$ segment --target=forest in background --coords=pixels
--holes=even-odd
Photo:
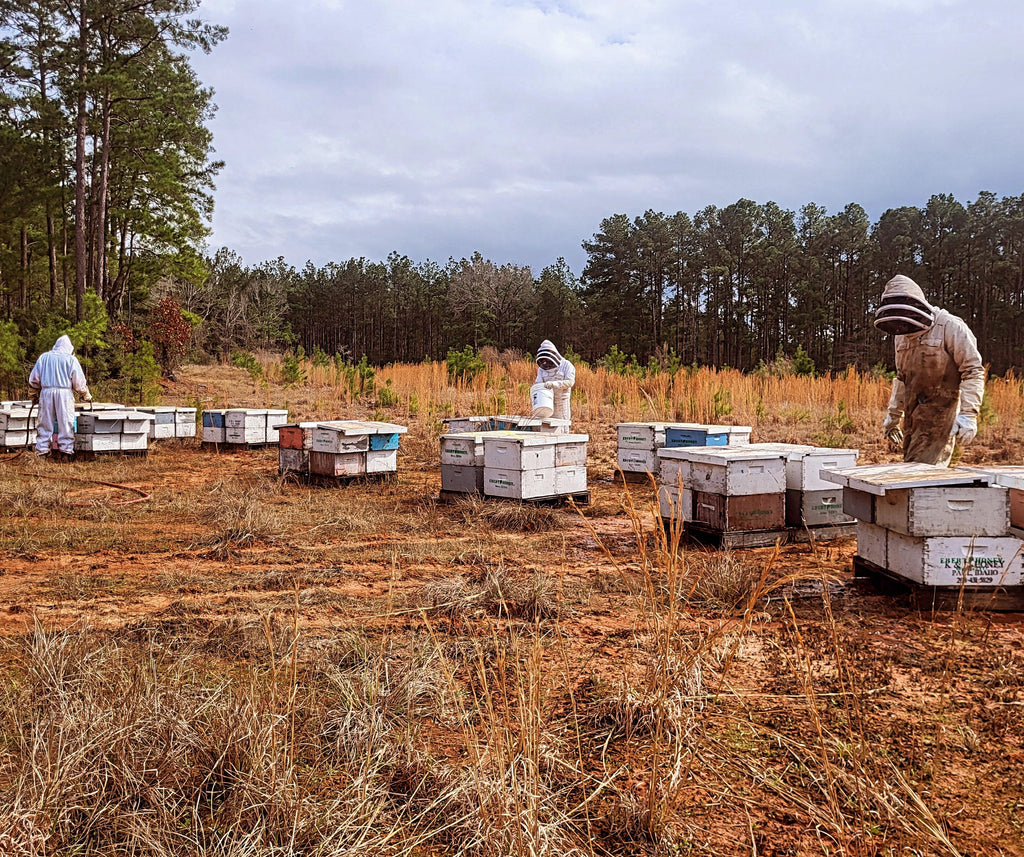
[[[546,336],[577,358],[615,368],[694,365],[747,369],[791,359],[805,371],[865,369],[891,361],[891,346],[869,320],[885,280],[898,272],[915,278],[933,301],[968,320],[994,373],[1004,373],[1024,362],[1024,199],[983,192],[968,203],[937,193],[925,205],[888,209],[874,223],[856,202],[833,214],[811,202],[794,211],[745,199],[688,213],[612,214],[582,244],[587,260],[578,274],[560,257],[540,271],[476,254],[443,262],[411,259],[397,250],[381,261],[361,258],[296,268],[281,258],[248,265],[228,248],[207,251],[215,176],[223,165],[212,158],[213,93],[196,78],[189,54],[213,49],[227,31],[197,19],[198,0],[0,0],[0,390],[22,390],[28,365],[62,333],[70,333],[92,377],[133,378],[173,369],[183,359],[218,359],[262,348],[325,355],[339,362],[375,364],[439,360],[485,347],[530,354]]]

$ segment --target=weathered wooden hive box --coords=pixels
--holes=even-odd
[[[484,495],[489,496],[525,500],[563,496],[585,492],[587,487],[586,455],[587,435],[555,434],[531,432],[494,431],[483,435],[484,461]]]
[[[860,559],[912,583],[933,587],[999,587],[1020,585],[1022,568],[1021,540],[1011,533],[1009,487],[994,484],[994,478],[984,471],[910,463],[847,468],[823,472],[823,476],[843,487],[845,509],[858,514],[857,553]]]
[[[225,435],[225,442],[229,444],[244,445],[261,445],[267,443],[267,413],[265,409],[244,409],[236,408],[226,410],[224,419]]]
[[[175,407],[175,437],[182,438],[190,438],[196,436],[196,426],[197,408],[191,407]]]
[[[312,446],[312,436],[317,424],[312,421],[303,423],[283,424],[278,426],[279,460],[279,473],[284,474],[294,473],[303,474],[309,474],[309,457]]]
[[[981,473],[992,479],[993,483],[1008,490],[1008,511],[1011,534],[1017,537],[1024,537],[1024,465],[989,465],[964,468]]]

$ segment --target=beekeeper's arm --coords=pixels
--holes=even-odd
[[[886,417],[883,423],[883,436],[887,439],[898,444],[902,442],[902,432],[900,428],[900,423],[904,414],[905,402],[905,385],[898,377],[894,379]]]
[[[28,382],[30,387],[35,390],[41,390],[42,384],[41,375],[39,365],[38,359],[31,372]]]
[[[76,392],[80,393],[86,401],[91,401],[92,397],[88,387],[86,378],[81,366],[77,358],[73,358],[73,364],[70,375],[72,389]]]
[[[960,373],[960,409],[952,430],[952,435],[963,443],[967,443],[977,435],[977,420],[984,394],[985,370],[977,345],[976,338],[966,324],[947,325],[944,346],[957,365]]]
[[[562,377],[551,380],[545,382],[545,387],[552,389],[569,389],[573,387],[575,382],[575,367],[566,360],[559,368],[559,373]]]

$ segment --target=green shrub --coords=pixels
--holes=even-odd
[[[125,402],[136,402],[141,405],[153,404],[157,400],[160,388],[158,382],[161,375],[161,369],[155,357],[154,346],[150,341],[142,340],[136,351],[126,356],[122,366],[123,397]]]
[[[387,408],[396,406],[399,402],[399,395],[391,386],[391,379],[387,379],[385,386],[379,389],[378,394],[378,406],[382,408]]]
[[[302,366],[300,357],[295,354],[286,354],[283,359],[281,371],[283,383],[287,386],[299,384],[305,381],[305,372]]]
[[[472,346],[468,345],[462,350],[449,349],[446,359],[448,374],[451,381],[461,380],[465,382],[470,381],[486,369],[486,363],[481,359]]]
[[[262,367],[257,360],[254,355],[249,352],[241,350],[237,350],[232,353],[231,360],[232,365],[247,370],[253,380],[258,380],[262,377],[263,373]]]

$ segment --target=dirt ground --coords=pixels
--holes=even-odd
[[[26,637],[36,623],[48,629],[85,626],[117,636],[141,632],[178,636],[222,656],[226,639],[238,664],[257,656],[250,630],[274,615],[297,623],[304,653],[329,648],[348,634],[373,638],[435,634],[457,641],[496,634],[494,616],[482,610],[451,615],[423,610],[452,580],[469,587],[497,571],[510,580],[546,579],[560,607],[546,634],[557,634],[564,663],[551,672],[545,711],[555,720],[577,705],[598,709],[622,687],[639,686],[657,657],[650,607],[658,598],[643,591],[669,569],[656,555],[654,491],[646,485],[618,486],[613,479],[614,427],[589,425],[591,503],[586,509],[547,508],[502,521],[482,503],[440,504],[435,431],[415,421],[400,453],[397,478],[325,488],[279,479],[276,448],[219,454],[192,442],[157,442],[146,458],[109,458],[63,465],[10,455],[0,465],[6,508],[0,524],[0,635],[13,642]],[[732,552],[724,560],[778,585],[744,613],[707,595],[674,615],[678,633],[702,644],[719,632],[721,645],[704,678],[705,748],[718,748],[714,760],[695,753],[673,807],[690,853],[837,854],[819,820],[835,810],[863,817],[852,854],[1024,854],[1024,614],[928,611],[852,576],[853,538]],[[627,773],[618,788],[642,802],[651,774],[645,741],[626,738],[606,750]],[[163,404],[228,398],[235,376],[186,375],[166,391]],[[810,729],[829,733],[827,767],[838,786],[814,785],[813,761],[794,750]],[[684,555],[693,568],[709,568],[723,557],[695,547]],[[903,810],[878,810],[893,782],[905,787]],[[884,459],[881,445],[863,437],[863,461]],[[829,788],[841,788],[850,806],[859,790],[879,790],[853,809]],[[972,450],[975,460],[1006,459],[1002,448]],[[918,833],[898,829],[901,812]],[[940,832],[931,838],[919,835],[931,823]],[[137,488],[142,496],[97,481]],[[622,853],[646,851],[634,843]]]

